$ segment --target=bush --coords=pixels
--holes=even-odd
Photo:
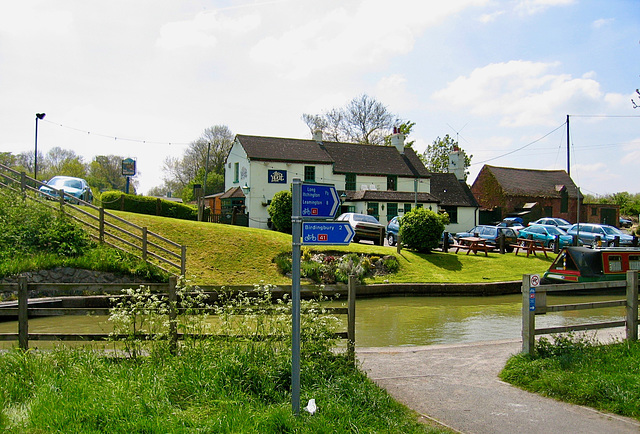
[[[0,195],[0,259],[11,258],[17,255],[40,253],[50,253],[61,256],[79,256],[93,246],[88,235],[70,217],[59,211],[32,201],[27,201],[17,194]]]
[[[291,233],[292,229],[291,219],[292,215],[292,194],[288,189],[275,194],[268,208],[268,212],[271,218],[272,223],[277,231],[288,233]]]
[[[419,252],[428,252],[438,247],[445,228],[444,221],[445,217],[425,208],[415,208],[404,215],[400,223],[400,232],[402,241],[409,248],[417,250]]]

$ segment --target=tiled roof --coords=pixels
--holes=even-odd
[[[548,197],[555,197],[560,198],[563,187],[566,187],[569,197],[577,197],[577,187],[565,170],[538,170],[500,167],[485,165],[482,170],[487,170],[491,172],[506,195],[515,196]]]
[[[244,193],[242,191],[241,187],[232,187],[221,195],[219,199],[234,198],[240,198],[245,197]]]
[[[358,191],[346,191],[346,201],[365,201],[388,202],[399,202],[412,203],[416,201],[422,203],[439,203],[439,199],[430,194],[422,192],[417,193],[411,192],[394,191],[374,190],[362,190]]]
[[[431,194],[439,199],[441,206],[456,206],[479,207],[478,203],[465,182],[458,180],[455,174],[451,173],[432,173],[430,180],[430,190]]]
[[[312,163],[333,163],[332,157],[313,140],[306,140],[268,137],[241,135],[237,135],[236,139],[243,147],[249,158],[253,160],[270,161],[282,161]]]
[[[420,161],[412,148],[404,148],[405,155],[400,154],[394,146],[383,146],[329,142],[324,144],[325,148],[335,161],[334,173],[353,173],[363,175],[394,175],[410,177],[428,177],[429,173]]]
[[[333,142],[324,142],[320,144],[314,140],[306,140],[242,135],[237,135],[236,139],[243,147],[249,158],[253,160],[304,163],[316,163],[333,164],[333,173],[353,173],[359,175],[392,175],[423,178],[430,177],[429,173],[412,148],[405,148],[404,154],[400,154],[395,147]]]

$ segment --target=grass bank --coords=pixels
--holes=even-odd
[[[290,284],[290,279],[280,274],[272,261],[279,253],[291,251],[291,236],[273,231],[218,224],[188,221],[137,214],[114,212],[116,214],[150,230],[187,246],[187,272],[199,284],[218,285],[253,284],[262,281],[274,284]],[[488,257],[481,255],[434,252],[429,254],[421,254],[405,249],[398,255],[395,247],[374,246],[370,244],[352,243],[350,245],[313,249],[319,251],[327,251],[363,253],[381,256],[396,255],[401,267],[396,274],[366,278],[365,283],[382,283],[387,280],[392,283],[407,283],[450,282],[463,283],[520,280],[525,273],[541,273],[547,270],[554,254],[547,259],[540,253],[535,258],[522,255],[490,253]]]
[[[603,345],[587,339],[568,335],[559,335],[551,342],[542,337],[536,344],[535,354],[529,355],[520,354],[511,357],[500,375],[501,379],[525,390],[571,403],[586,406],[621,415],[640,419],[640,343],[627,341]]]

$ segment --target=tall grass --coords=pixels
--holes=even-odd
[[[396,402],[366,377],[347,355],[332,350],[335,321],[321,319],[328,316],[312,300],[304,306],[301,360],[301,402],[314,398],[319,410],[313,415],[303,412],[296,418],[291,409],[291,350],[290,301],[271,304],[268,286],[261,286],[261,295],[255,298],[244,295],[224,298],[217,308],[221,318],[216,330],[205,330],[196,312],[202,304],[202,298],[180,291],[185,308],[183,318],[178,318],[178,327],[193,332],[174,355],[161,330],[169,324],[149,319],[155,314],[145,309],[159,304],[152,294],[130,294],[112,313],[120,319],[129,316],[133,321],[121,321],[116,327],[133,330],[160,331],[153,340],[145,340],[134,331],[126,339],[129,345],[139,345],[134,352],[117,352],[109,353],[89,347],[74,349],[60,347],[50,352],[14,350],[0,355],[0,374],[4,381],[0,382],[0,430],[8,432],[154,432],[303,433],[334,432],[408,433],[431,432],[428,428],[418,423],[414,414]],[[204,331],[223,335],[216,338],[204,338]]]
[[[516,355],[510,358],[500,376],[503,380],[529,391],[569,402],[640,419],[640,342],[627,341],[610,344],[600,344],[583,336],[561,335],[551,341],[542,337],[536,344],[536,349],[533,355]]]

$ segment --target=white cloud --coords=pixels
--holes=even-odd
[[[220,37],[229,36],[236,36],[250,31],[256,28],[260,25],[261,20],[258,14],[243,15],[237,18],[232,18],[215,11],[211,12],[198,13],[193,19],[173,22],[165,24],[160,30],[160,36],[156,43],[157,46],[168,49],[178,49],[188,47],[211,48],[216,46]]]
[[[549,8],[553,7],[562,6],[566,6],[575,3],[575,0],[520,0],[516,6],[515,10],[520,13],[526,15],[530,15],[542,12]]]
[[[481,22],[486,24],[487,23],[494,22],[496,19],[507,12],[503,11],[498,11],[491,13],[482,14],[478,19]]]
[[[363,0],[354,9],[351,3],[335,7],[302,20],[298,16],[298,21],[289,20],[257,43],[251,50],[250,56],[254,61],[274,67],[282,76],[295,79],[306,77],[313,71],[333,71],[339,67],[341,73],[351,69],[367,69],[386,61],[392,56],[406,54],[412,50],[416,39],[427,26],[438,24],[447,17],[468,7],[483,3],[481,0],[457,0],[437,3],[402,0],[391,2],[384,0]]]
[[[492,64],[476,69],[468,76],[459,77],[446,87],[432,95],[435,100],[453,107],[466,107],[473,114],[485,116],[500,116],[500,126],[551,125],[557,124],[557,113],[560,108],[568,110],[574,107],[586,107],[593,103],[601,100],[603,96],[599,83],[587,75],[581,78],[574,78],[566,74],[550,74],[550,70],[558,67],[560,63],[544,63],[519,60]]]
[[[592,24],[593,29],[598,29],[612,24],[616,21],[615,20],[611,18],[607,18],[609,19],[601,19],[595,20]]]

